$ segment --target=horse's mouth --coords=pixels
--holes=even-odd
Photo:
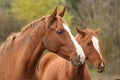
[[[98,66],[97,68],[97,72],[101,73],[104,72],[104,67]]]
[[[104,69],[97,69],[97,72],[100,73],[104,72]]]

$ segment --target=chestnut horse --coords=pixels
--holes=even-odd
[[[38,80],[91,80],[91,77],[87,64],[85,63],[81,66],[82,65],[78,66],[72,66],[70,62],[70,61],[64,59],[52,53],[48,53],[50,54],[45,54],[41,59],[40,61],[38,70],[39,70],[38,74],[40,75],[40,79]],[[99,31],[98,29],[94,31],[93,31],[90,29],[81,30],[77,29],[77,30],[79,34],[77,34],[76,38],[79,43],[82,47],[85,53],[86,60],[87,60],[96,68],[98,72],[103,72],[105,67],[105,61],[101,54],[99,45],[100,41],[97,39],[97,35]]]
[[[59,55],[68,60],[74,61],[74,64],[79,65],[81,62],[84,63],[85,57],[84,53],[78,43],[75,39],[71,33],[69,28],[66,24],[62,17],[64,15],[65,9],[65,7],[57,16],[57,9],[56,7],[54,11],[51,15],[45,16],[40,19],[34,21],[29,24],[22,29],[21,32],[15,33],[10,35],[0,48],[0,80],[38,80],[38,76],[36,75],[36,71],[38,63],[42,53],[46,49]]]

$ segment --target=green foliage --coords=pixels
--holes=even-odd
[[[23,22],[19,20],[15,19],[17,18],[13,16],[15,15],[11,14],[11,4],[13,0],[0,0],[0,44],[5,40],[7,36],[9,36],[10,33],[14,32],[19,31],[20,28],[23,24]]]
[[[65,6],[62,4],[57,0],[45,0],[47,1],[41,0],[0,0],[0,41],[3,42],[10,33],[19,31],[21,27],[23,27],[24,24],[27,24],[33,20],[40,18],[42,18],[40,17],[48,14],[49,14],[53,11],[56,6],[58,6],[59,11]],[[68,23],[69,25],[72,21],[73,16],[71,16],[71,14],[67,12],[65,14],[65,19]]]
[[[6,38],[11,32],[15,32],[19,30],[22,24],[22,21],[15,20],[17,19],[11,15],[9,15],[6,13],[4,13],[6,12],[0,9],[1,12],[0,17],[0,42],[3,42]]]
[[[14,0],[0,0],[0,9],[4,9],[7,13],[10,13],[11,4],[10,3]]]
[[[12,4],[12,12],[16,13],[17,18],[20,19],[24,19],[27,23],[32,21],[33,20],[40,18],[45,15],[47,15],[51,13],[57,5],[59,10],[60,11],[64,6],[61,4],[60,4],[59,0],[15,0]],[[72,21],[72,17],[73,19],[72,15],[71,15],[67,12],[66,11],[65,20],[70,24]]]

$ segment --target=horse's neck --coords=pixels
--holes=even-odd
[[[71,66],[72,71],[72,75],[71,76],[73,75],[73,80],[91,80],[92,79],[90,73],[89,69],[86,63],[83,64],[83,65],[76,67]]]
[[[18,47],[17,48],[18,50],[19,46],[21,46],[18,53],[16,54],[20,56],[17,57],[18,62],[19,60],[18,64],[20,62],[21,65],[22,63],[21,68],[23,71],[25,73],[31,76],[34,72],[36,68],[36,66],[42,53],[45,49],[42,43],[42,38],[45,32],[42,32],[46,30],[42,30],[45,28],[41,26],[39,27],[33,27],[37,29],[35,31],[34,29],[32,30],[33,29],[27,30],[28,31],[22,33],[20,37],[19,39],[18,37],[18,43],[20,43]],[[25,34],[29,33],[29,36]],[[25,35],[23,38],[22,35]],[[16,42],[17,44],[17,40],[16,38]],[[19,40],[20,39],[22,40]],[[19,42],[20,41],[22,42]]]
[[[68,70],[71,71],[72,74],[70,75],[73,76],[72,79],[77,80],[84,80],[82,78],[84,74],[84,68],[85,70],[84,66],[85,68],[85,64],[84,64],[80,66],[74,66],[70,63],[68,68],[72,70]]]

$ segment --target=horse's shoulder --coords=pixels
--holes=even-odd
[[[55,55],[52,53],[47,53],[45,54],[44,54],[42,58],[40,60],[38,67],[37,71],[38,69],[38,71],[43,73],[52,61],[54,58],[53,56]]]
[[[41,58],[40,62],[41,64],[45,64],[49,63],[54,59],[58,56],[57,55],[53,53],[47,53]]]

